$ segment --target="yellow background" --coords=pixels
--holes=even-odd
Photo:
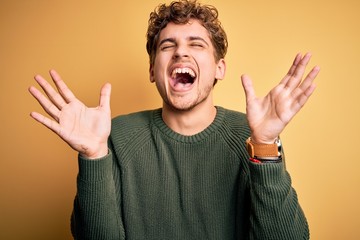
[[[74,93],[89,106],[95,106],[98,101],[99,90],[103,83],[111,82],[113,86],[112,103],[112,116],[135,111],[159,107],[161,102],[154,85],[148,81],[148,59],[145,49],[145,36],[148,14],[160,2],[153,0],[142,1],[98,0],[85,1],[56,0],[0,0],[0,105],[1,110],[0,177],[0,239],[71,239],[69,224],[77,171],[77,154],[51,132],[30,118],[30,111],[43,111],[26,89],[35,83],[32,77],[38,73],[48,78],[48,70],[54,68],[60,73]],[[360,2],[356,0],[306,0],[300,1],[278,0],[271,1],[247,0],[236,1],[210,0],[205,2],[217,6],[230,43],[227,59],[228,72],[225,79],[215,87],[215,99],[217,105],[241,111],[245,110],[244,95],[239,79],[241,73],[247,73],[252,77],[258,95],[264,95],[281,79],[288,69],[296,53],[309,51],[313,53],[312,65],[320,65],[322,69],[316,81],[318,88],[306,106],[290,124],[282,135],[287,157],[287,165],[310,225],[312,238],[317,240],[360,239],[360,192],[359,125],[360,81],[359,77],[360,61]]]

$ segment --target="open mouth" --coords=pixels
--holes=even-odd
[[[196,78],[196,74],[195,73],[192,69],[185,67],[183,68],[177,68],[173,69],[172,74],[171,72],[171,77],[173,85],[176,88],[181,88],[188,87],[194,83]]]

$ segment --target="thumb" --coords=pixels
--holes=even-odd
[[[250,77],[244,74],[241,77],[242,84],[246,97],[246,101],[248,102],[255,98],[256,97],[255,92],[254,90],[252,81]]]
[[[101,108],[105,108],[110,109],[110,103],[111,89],[111,85],[110,83],[106,83],[101,89],[100,93],[100,97],[99,106]]]

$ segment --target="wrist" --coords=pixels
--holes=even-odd
[[[279,140],[279,137],[273,138],[268,138],[270,139],[258,137],[252,134],[251,134],[250,138],[252,143],[257,144],[273,144],[278,138]]]
[[[90,151],[80,152],[79,154],[83,157],[89,159],[98,159],[103,157],[107,155],[108,155],[109,151],[108,146],[107,144],[103,144],[105,145],[101,145],[96,151]]]

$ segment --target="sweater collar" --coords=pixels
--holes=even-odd
[[[216,106],[217,111],[216,114],[214,121],[206,128],[202,131],[194,135],[188,136],[183,135],[178,133],[174,131],[166,125],[162,118],[162,109],[156,109],[153,113],[153,122],[156,128],[165,135],[177,141],[187,143],[199,142],[206,138],[211,134],[216,131],[219,127],[223,123],[225,114],[225,109],[219,106]]]

